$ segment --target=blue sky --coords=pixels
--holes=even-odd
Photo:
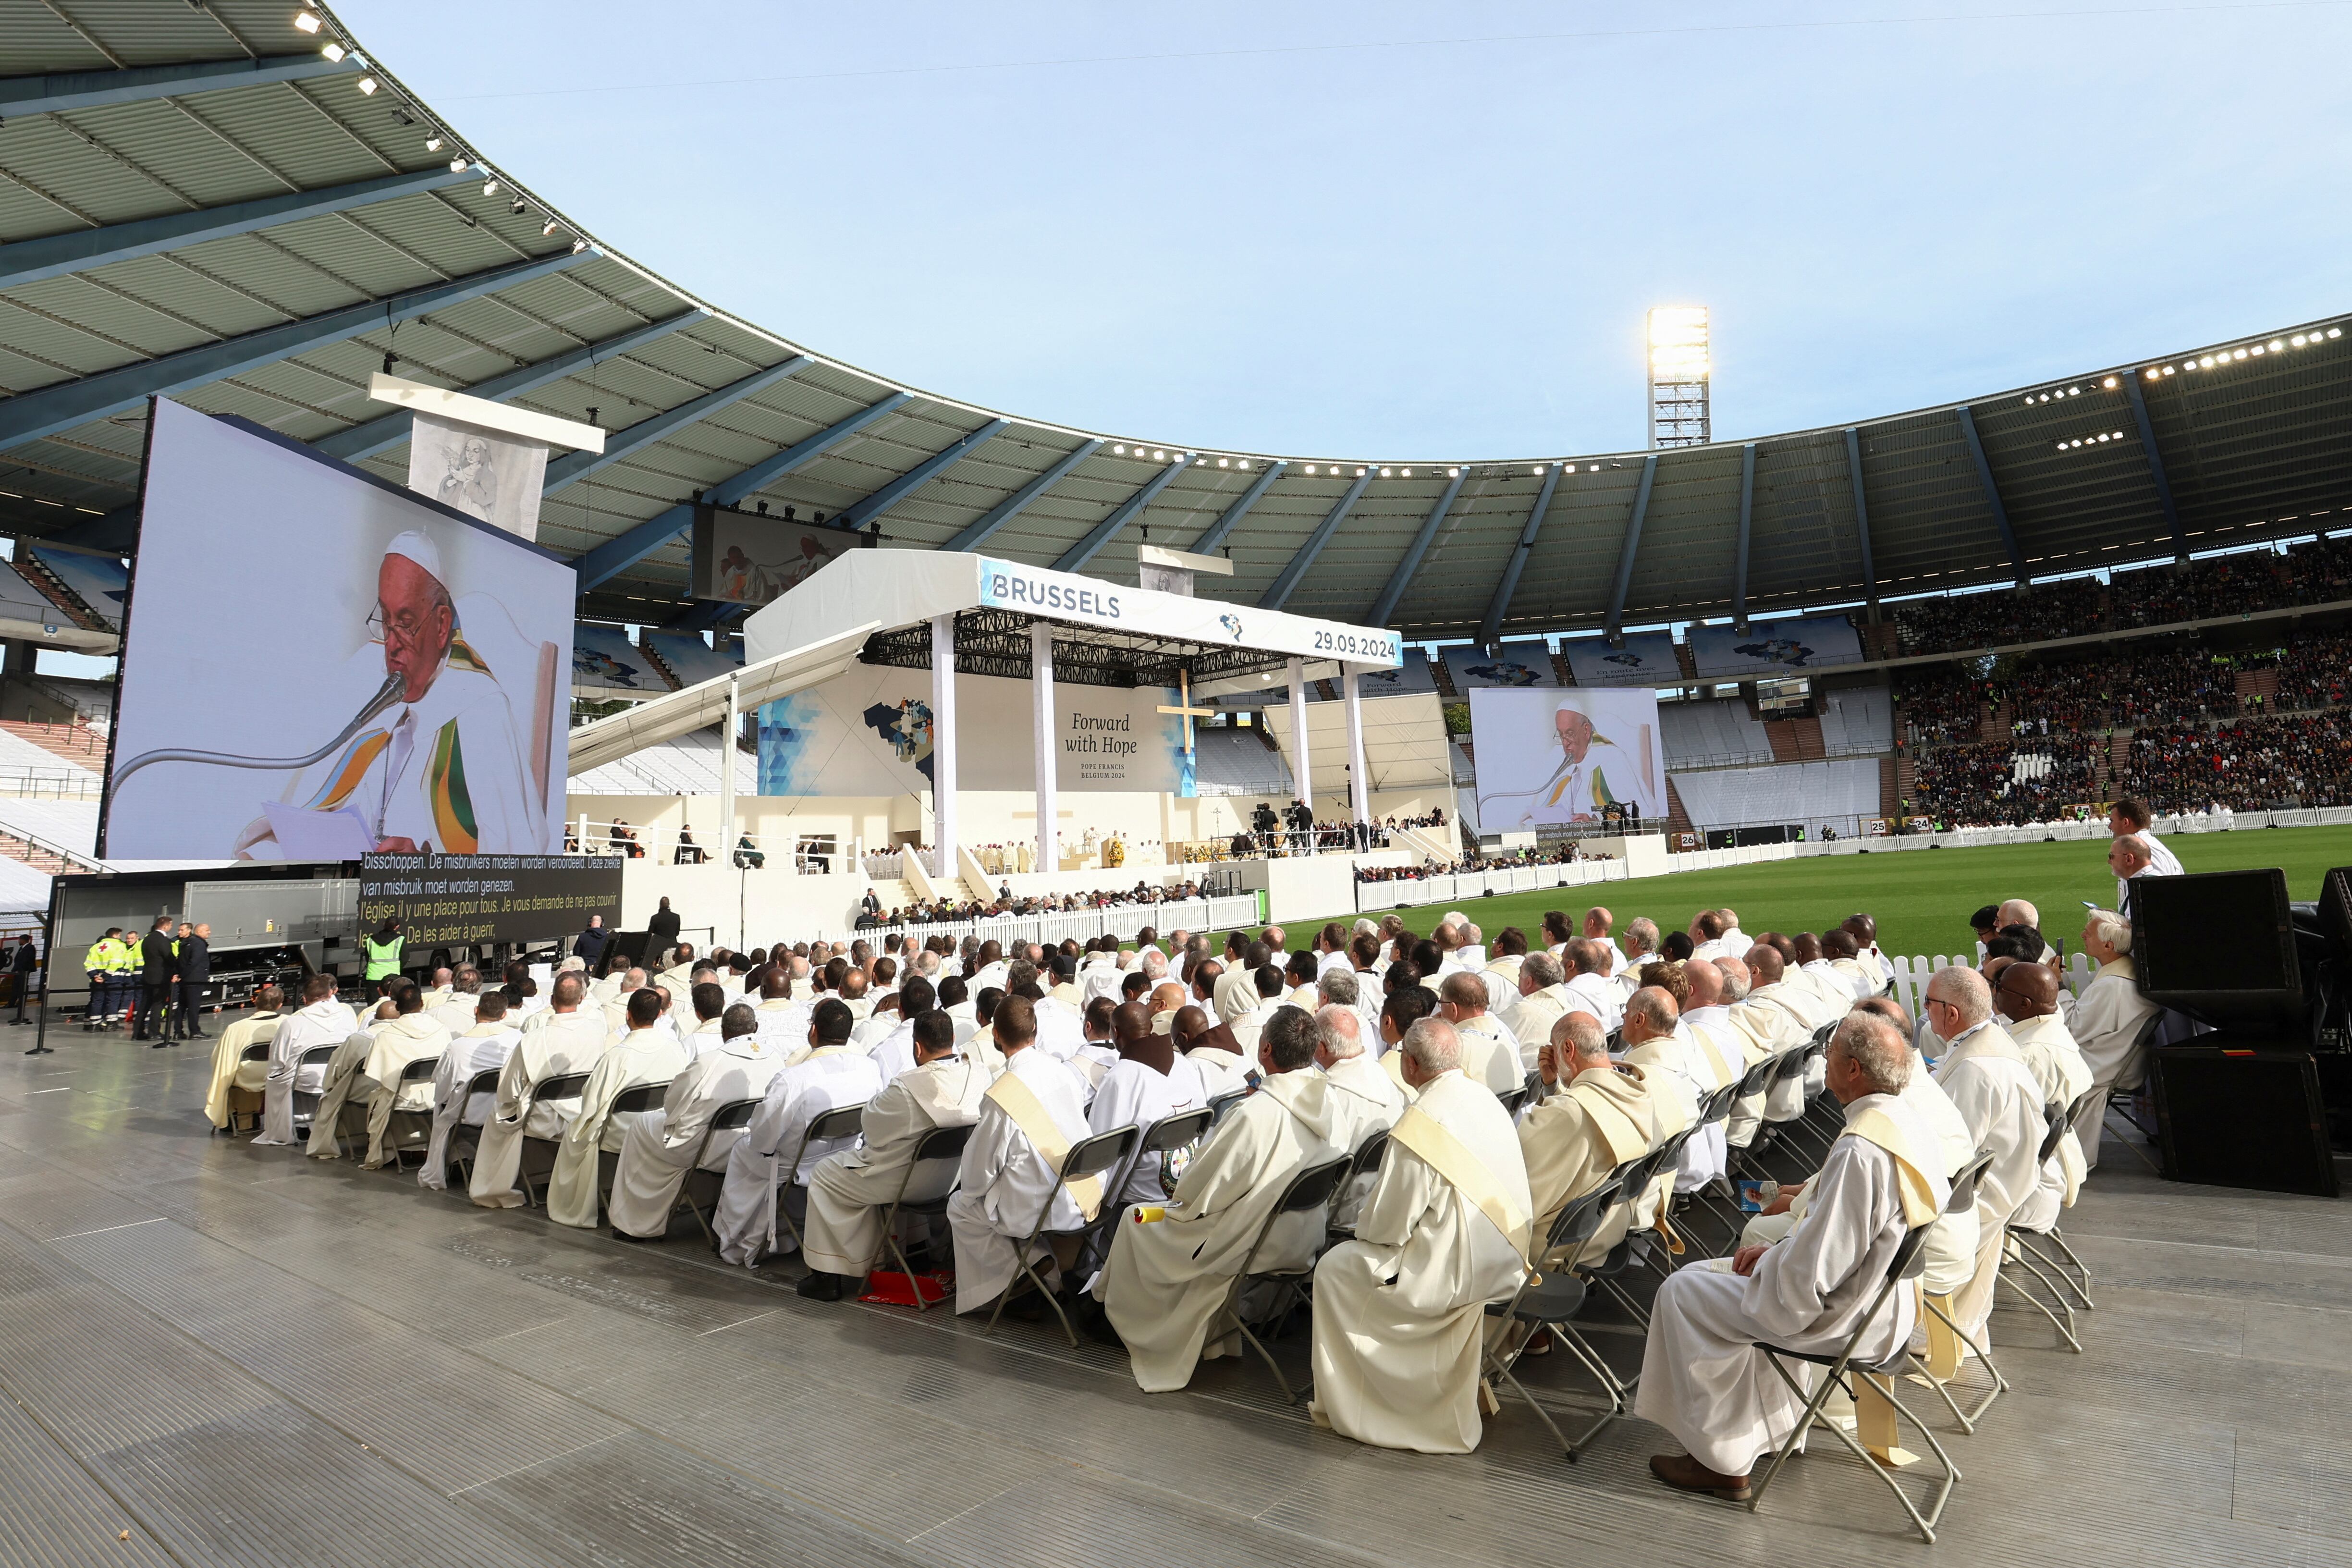
[[[1642,445],[1641,315],[1651,303],[1705,301],[1716,315],[1717,437],[1736,437],[1882,414],[2282,325],[2346,307],[2342,62],[2352,47],[2352,4],[2104,6],[2096,0],[1849,0],[1849,4],[1053,5],[622,5],[611,0],[344,0],[338,12],[381,59],[494,160],[618,248],[728,309],[821,351],[929,389],[1036,417],[1177,443],[1375,458],[1535,456]]]

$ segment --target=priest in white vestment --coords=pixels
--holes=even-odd
[[[1572,1007],[1592,1012],[1597,1020],[1601,1016],[1583,999],[1568,992],[1562,958],[1549,952],[1529,953],[1519,966],[1517,980],[1519,994],[1517,1004],[1504,1013],[1502,1022],[1520,1043],[1522,1071],[1535,1069],[1537,1052],[1549,1040],[1555,1021]]]
[[[480,1135],[469,1192],[473,1203],[485,1207],[521,1207],[527,1200],[517,1187],[524,1137],[559,1141],[580,1107],[576,1097],[547,1101],[537,1098],[538,1086],[551,1079],[592,1071],[614,1042],[601,1007],[587,1004],[581,976],[569,973],[556,978],[543,1024],[526,1029],[501,1073],[495,1107]],[[659,994],[642,989],[647,1010],[659,1011]]]
[[[2060,1013],[2058,1002],[2065,988],[2056,970],[2045,964],[2019,963],[2005,966],[1995,984],[1995,1009],[2018,1052],[2041,1088],[2044,1104],[2067,1111],[2092,1089],[2093,1074]],[[2086,1171],[2085,1158],[2070,1124],[2055,1152],[2063,1177],[2062,1202],[2070,1207],[2074,1201]]]
[[[470,964],[454,973],[447,994],[437,1002],[428,1000],[425,1006],[426,1014],[441,1023],[453,1038],[466,1035],[479,1022],[477,1006],[482,988],[480,972]]]
[[[1354,1238],[1331,1247],[1315,1268],[1312,1418],[1363,1443],[1427,1452],[1468,1452],[1482,1436],[1477,1407],[1486,1302],[1508,1298],[1524,1279],[1533,1206],[1517,1131],[1494,1094],[1461,1075],[1459,1037],[1442,1018],[1417,1021],[1400,1043],[1406,1079],[1419,1097],[1394,1126],[1380,1173],[1357,1220]]]
[[[467,1094],[467,1087],[478,1073],[502,1069],[522,1037],[507,1021],[507,999],[501,991],[480,994],[478,984],[474,992],[458,993],[475,1008],[474,1024],[450,1039],[433,1083],[434,1114],[426,1157],[417,1174],[421,1185],[434,1191],[446,1190],[449,1141],[460,1124],[479,1128],[486,1124],[496,1105],[496,1091]]]
[[[1612,1062],[1598,1022],[1584,1013],[1570,1013],[1556,1023],[1553,1041],[1538,1055],[1546,1098],[1528,1110],[1517,1131],[1531,1200],[1530,1262],[1544,1267],[1549,1229],[1567,1205],[1599,1187],[1623,1165],[1648,1153],[1668,1133],[1661,1119],[1660,1099],[1647,1073]],[[1654,1193],[1620,1195],[1580,1255],[1583,1259],[1602,1258],[1635,1226],[1652,1224],[1672,1173],[1660,1173]]]
[[[1321,1008],[1316,1016],[1316,1062],[1332,1086],[1331,1104],[1334,1137],[1353,1157],[1375,1133],[1390,1131],[1407,1107],[1406,1092],[1365,1048],[1366,1028],[1356,1010],[1336,1005]],[[1351,1228],[1377,1176],[1377,1170],[1354,1177],[1334,1195],[1329,1226],[1342,1230]]]
[[[1521,1044],[1505,1025],[1486,1011],[1488,994],[1482,976],[1465,971],[1447,975],[1439,987],[1439,1015],[1454,1026],[1461,1044],[1463,1074],[1500,1095],[1523,1086],[1528,1069],[1522,1067]]]
[[[1060,1176],[1068,1150],[1089,1136],[1082,1079],[1071,1068],[1035,1050],[1034,1009],[1025,998],[1009,998],[998,1006],[992,1026],[1006,1067],[987,1090],[948,1209],[956,1260],[957,1311],[963,1314],[989,1305],[1015,1280],[1022,1261],[1016,1249],[1044,1223],[1050,1232],[1074,1232],[1096,1215],[1101,1206],[1104,1183],[1098,1175],[1065,1184]]]
[[[1809,1210],[1784,1239],[1772,1247],[1744,1247],[1723,1267],[1697,1266],[1675,1271],[1656,1291],[1634,1413],[1667,1429],[1686,1452],[1653,1456],[1650,1468],[1667,1486],[1746,1501],[1751,1468],[1792,1432],[1803,1403],[1766,1363],[1759,1342],[1801,1352],[1834,1352],[1860,1328],[1859,1357],[1881,1363],[1908,1341],[1916,1311],[1912,1290],[1898,1286],[1876,1310],[1893,1257],[1911,1229],[1931,1224],[1949,1194],[1938,1141],[1900,1097],[1911,1069],[1911,1052],[1900,1031],[1875,1016],[1856,1014],[1840,1024],[1828,1053],[1828,1087],[1845,1110],[1845,1127],[1813,1183]]]
[[[336,981],[331,974],[312,973],[303,981],[303,1006],[283,1021],[272,1038],[268,1070],[264,1084],[263,1129],[254,1141],[256,1145],[289,1145],[298,1142],[293,1119],[293,1094],[297,1092],[320,1093],[324,1073],[322,1067],[300,1068],[299,1058],[320,1046],[341,1047],[358,1030],[358,1020],[352,1009],[337,999]]]
[[[676,1037],[660,1027],[660,1016],[653,1005],[658,993],[641,992],[631,1001],[631,1030],[602,1055],[583,1088],[577,1112],[564,1131],[546,1191],[547,1216],[560,1224],[592,1229],[598,1224],[601,1154],[619,1152],[633,1122],[654,1112],[614,1111],[613,1103],[626,1090],[643,1086],[669,1084],[693,1058]]]
[[[637,1117],[625,1134],[608,1205],[615,1236],[654,1240],[665,1236],[691,1169],[722,1173],[740,1129],[714,1136],[710,1125],[717,1111],[739,1101],[761,1099],[784,1060],[782,1052],[761,1038],[753,1007],[741,1002],[727,1007],[715,1023],[718,1045],[693,1056],[670,1084],[662,1105]]]
[[[1808,1044],[1823,1011],[1816,992],[1793,992],[1784,980],[1784,963],[1777,950],[1761,943],[1751,949],[1742,963],[1752,983],[1745,997],[1730,1005],[1726,1019],[1742,1051],[1741,1073],[1761,1062]],[[1787,1121],[1802,1111],[1802,1085],[1792,1081],[1790,1085],[1771,1084],[1766,1089],[1734,1101],[1727,1129],[1728,1146],[1745,1148],[1752,1142],[1762,1120]]]
[[[249,1094],[265,1092],[269,1068],[267,1059],[257,1063],[243,1063],[243,1053],[250,1045],[268,1045],[283,1022],[283,993],[275,985],[264,985],[254,994],[255,1012],[225,1028],[215,1043],[205,1106],[207,1119],[216,1130],[230,1126],[232,1089]]]
[[[1979,1244],[1976,1268],[1969,1284],[1955,1294],[1952,1315],[1963,1332],[1981,1344],[2001,1260],[2004,1227],[2021,1214],[2031,1221],[2043,1209],[2055,1219],[2060,1179],[2053,1171],[2046,1176],[2038,1152],[2047,1130],[2042,1089],[2007,1034],[1991,1019],[1990,989],[1977,971],[1953,966],[1936,971],[1927,986],[1927,1009],[1931,1030],[1940,1045],[1933,1073],[1967,1123],[1978,1148],[1992,1152],[1993,1161],[1978,1185]]]
[[[1312,1166],[1347,1156],[1334,1122],[1332,1085],[1315,1068],[1315,1023],[1302,1009],[1286,1008],[1269,1021],[1260,1040],[1261,1083],[1221,1121],[1192,1162],[1157,1219],[1147,1206],[1130,1207],[1113,1230],[1109,1258],[1095,1288],[1110,1326],[1126,1344],[1138,1384],[1148,1393],[1185,1387],[1198,1361],[1241,1352],[1239,1331],[1223,1311],[1235,1277],[1253,1258],[1258,1270],[1310,1267],[1327,1231],[1324,1210],[1282,1215],[1268,1231],[1267,1219],[1294,1175]]]
[[[402,1085],[402,1075],[411,1063],[442,1057],[449,1041],[446,1029],[422,1012],[422,992],[413,982],[402,980],[390,988],[388,997],[396,1010],[393,1017],[373,1019],[365,1032],[368,1041],[363,1059],[341,1053],[330,1063],[317,1117],[306,1152],[313,1158],[332,1159],[340,1153],[335,1123],[345,1102],[361,1102],[366,1106],[367,1145],[362,1161],[363,1169],[379,1169],[395,1156],[383,1144],[394,1111],[429,1111],[434,1102],[430,1079]]]
[[[2147,1060],[2142,1033],[2162,1010],[2139,994],[2131,951],[2133,936],[2130,921],[2108,910],[2091,914],[2083,933],[2083,950],[2097,968],[2074,1006],[2069,1026],[2090,1073],[2094,1093],[2075,1122],[2074,1131],[2086,1173],[2098,1163],[2106,1105],[2112,1093],[2135,1091],[2144,1079]]]
[[[1205,1108],[1208,1096],[1199,1067],[1188,1058],[1179,1055],[1172,1035],[1159,1031],[1139,1005],[1128,1003],[1115,1011],[1113,1026],[1119,1058],[1096,1086],[1087,1108],[1088,1129],[1095,1133],[1131,1125],[1148,1134],[1155,1124],[1167,1117]],[[1163,1154],[1152,1153],[1136,1158],[1118,1190],[1106,1200],[1116,1206],[1162,1203],[1168,1195],[1162,1180]]]
[[[952,1022],[940,1011],[917,1012],[910,1037],[916,1065],[884,1087],[865,1108],[862,1145],[830,1154],[819,1163],[808,1183],[803,1255],[811,1271],[795,1288],[803,1298],[834,1301],[859,1289],[884,1255],[883,1211],[895,1199],[919,1203],[937,1199],[952,1188],[961,1162],[953,1160],[914,1161],[922,1139],[938,1128],[972,1125],[991,1081],[985,1070],[955,1053]]]
[[[799,1208],[802,1189],[825,1157],[856,1146],[856,1137],[813,1139],[806,1136],[812,1122],[827,1111],[867,1103],[883,1086],[875,1060],[847,1044],[856,1023],[846,1004],[827,996],[813,1008],[803,1054],[787,1058],[767,1083],[763,1102],[728,1155],[725,1179],[712,1222],[721,1259],[751,1268],[769,1255],[793,1250],[795,1245],[782,1219],[787,1204]]]
[[[1622,961],[1622,955],[1615,946],[1587,938],[1570,943],[1566,956],[1570,972],[1565,982],[1569,1008],[1589,1011],[1601,1020],[1604,1032],[1615,1029],[1622,1020],[1622,992],[1612,981],[1612,960]],[[1545,1041],[1539,1037],[1534,1044],[1538,1048]]]
[[[1512,925],[1498,932],[1490,957],[1479,972],[1488,987],[1488,1012],[1500,1016],[1517,1005],[1519,995],[1517,979],[1519,969],[1528,952],[1528,941],[1522,929]]]

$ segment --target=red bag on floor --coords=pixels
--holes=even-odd
[[[859,1298],[861,1301],[902,1306],[918,1305],[917,1290],[920,1290],[922,1303],[935,1304],[946,1299],[953,1290],[953,1275],[946,1272],[927,1272],[911,1276],[896,1270],[876,1270],[868,1276],[866,1293]]]

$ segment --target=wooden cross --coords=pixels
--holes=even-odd
[[[1194,719],[1213,716],[1215,710],[1190,706],[1189,668],[1180,668],[1180,704],[1173,707],[1161,705],[1157,708],[1158,713],[1183,716],[1183,732],[1184,751],[1189,759],[1195,754],[1194,733]]]

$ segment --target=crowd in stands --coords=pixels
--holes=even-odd
[[[2095,797],[2096,764],[2105,749],[2082,736],[2067,734],[1948,747],[1926,752],[1916,762],[1911,810],[1953,826],[2020,825],[2054,820],[2069,806]]]
[[[1904,671],[1897,697],[1904,718],[1906,742],[1912,746],[1972,742],[1981,738],[1982,709],[1990,699],[1991,685],[1988,680],[1964,672],[1935,669]]]
[[[2091,731],[2235,716],[2240,710],[2235,683],[2237,671],[2275,662],[2275,653],[2222,654],[2193,646],[2183,647],[2138,647],[2126,656],[2077,662],[2021,667],[2008,680],[1991,685],[1990,701],[2008,701],[2015,711],[2051,727]]]
[[[2298,637],[2279,658],[2278,691],[2273,706],[2284,711],[2342,705],[2352,700],[2352,637],[2329,635]]]
[[[2046,584],[2021,590],[1998,590],[1905,603],[1893,607],[1903,654],[1959,651],[2088,634],[2100,629],[2101,584],[2086,578]]]
[[[2158,813],[2189,812],[2217,804],[2233,810],[2257,810],[2283,806],[2322,807],[2352,804],[2352,713],[2337,709],[2323,712],[2246,720],[2212,729],[2183,725],[2151,727],[2136,731],[2119,785],[2149,801]]]

